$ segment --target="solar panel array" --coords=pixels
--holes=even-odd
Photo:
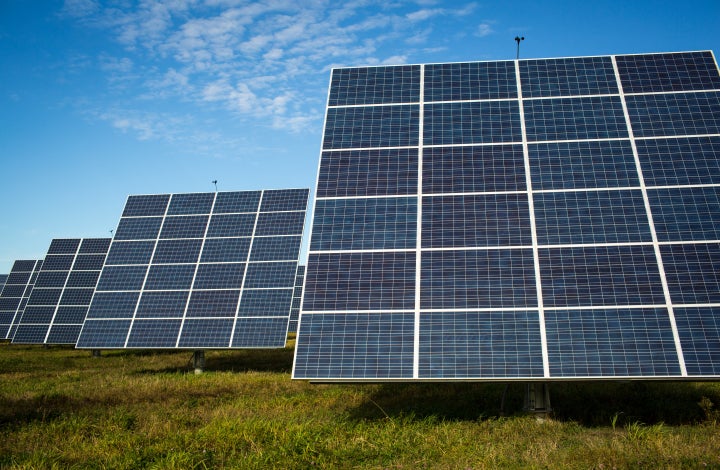
[[[77,343],[77,348],[177,348],[200,349],[285,347],[288,323],[309,192],[308,188],[235,192],[141,195],[129,196],[112,242],[84,325]]]
[[[297,332],[297,326],[298,322],[304,282],[305,269],[305,265],[298,265],[296,275],[295,284],[290,315],[290,319],[288,331],[293,333]]]
[[[85,239],[54,239],[51,243],[11,342],[26,344],[75,344],[84,321],[102,268],[111,242],[111,238],[89,238]]]
[[[701,52],[333,69],[330,85],[293,377],[318,381],[399,380],[541,380],[595,378],[720,378],[720,180],[720,76],[713,54]]]
[[[42,260],[16,260],[13,265],[0,294],[0,339],[12,339],[17,327],[17,324],[25,308],[39,270],[42,265]]]

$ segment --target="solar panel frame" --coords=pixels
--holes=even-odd
[[[710,268],[718,262],[716,226],[720,226],[720,129],[716,112],[720,107],[720,73],[712,51],[523,60],[458,64],[421,64],[418,98],[392,102],[393,109],[413,111],[391,121],[399,127],[376,132],[378,116],[390,103],[376,98],[390,95],[376,86],[370,103],[328,100],[292,378],[320,382],[656,379],[673,380],[720,379],[720,279]],[[476,69],[508,69],[510,63],[516,92],[473,92],[470,86],[497,86],[478,77]],[[415,201],[415,231],[410,216],[399,225],[386,200]],[[337,96],[334,87],[344,86],[346,96],[364,96],[362,90],[342,81],[346,69],[332,69],[328,96]],[[653,78],[661,67],[684,75],[668,84]],[[494,343],[492,330],[518,326],[515,343],[507,331]],[[484,352],[478,335],[508,354]],[[637,332],[636,343],[622,353],[622,338]],[[371,76],[373,67],[355,68],[353,74]],[[594,334],[578,342],[574,328]],[[512,362],[519,349],[534,354]],[[509,210],[513,196],[527,203]],[[535,318],[533,325],[509,318]],[[416,96],[392,89],[391,96]],[[604,354],[590,353],[598,344],[604,348]],[[621,332],[608,326],[621,321]],[[661,110],[673,106],[677,116]]]
[[[111,238],[71,238],[69,239],[53,239],[47,252],[46,259],[41,268],[26,307],[18,323],[12,342],[16,344],[75,344],[83,323],[111,242]]]
[[[306,214],[309,189],[282,189],[249,191],[129,196],[113,241],[86,320],[76,346],[83,349],[190,349],[285,348],[297,266]]]

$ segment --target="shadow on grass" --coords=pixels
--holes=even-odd
[[[291,374],[294,350],[289,348],[281,349],[263,349],[217,350],[205,351],[205,366],[203,370],[207,373],[216,372],[265,372],[284,373]],[[140,374],[155,374],[184,372],[189,373],[194,373],[193,358],[193,351],[175,351],[171,354],[187,356],[187,361],[180,366],[155,369],[144,368],[134,372]]]
[[[572,421],[588,427],[610,426],[614,418],[617,426],[639,421],[648,425],[662,422],[669,425],[695,424],[709,419],[708,410],[701,405],[703,399],[709,400],[717,408],[720,404],[720,384],[679,382],[566,382],[550,384],[550,393],[554,419],[561,421]],[[502,397],[506,385],[498,383],[431,383],[405,384],[383,384],[371,395],[365,403],[354,410],[352,417],[356,419],[379,419],[412,415],[421,419],[429,417],[454,421],[474,421],[480,419],[500,417]],[[512,383],[508,386],[504,404],[504,415],[518,415],[523,413],[525,383]]]

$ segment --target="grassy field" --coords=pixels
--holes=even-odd
[[[405,469],[428,468],[720,468],[720,383],[570,383],[550,385],[554,417],[543,422],[522,414],[523,386],[510,384],[506,404],[507,416],[500,416],[500,403],[505,384],[414,384],[316,385],[290,380],[292,350],[208,351],[206,373],[194,376],[190,364],[191,352],[104,352],[102,358],[92,358],[89,352],[62,347],[27,347],[2,343],[0,347],[0,468],[201,468],[382,468]]]

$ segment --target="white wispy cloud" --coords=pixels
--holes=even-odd
[[[123,54],[102,58],[102,71],[117,82],[123,75],[141,82],[142,95],[126,99],[124,105],[128,106],[134,100],[165,100],[171,97],[179,97],[202,108],[227,110],[240,118],[252,119],[254,123],[291,132],[299,132],[319,124],[322,118],[327,79],[326,72],[331,65],[396,64],[407,62],[411,53],[430,49],[411,49],[431,42],[434,34],[433,19],[442,16],[446,22],[468,15],[477,8],[477,3],[452,4],[431,0],[406,1],[356,0],[336,3],[325,0],[175,0],[171,1],[143,0],[136,4],[107,3],[90,0],[66,0],[63,10],[65,16],[80,25],[100,29],[125,50]],[[142,139],[158,138],[165,131],[174,140],[173,127],[148,116],[125,115],[117,118],[102,118],[121,131],[135,134]],[[483,22],[475,34],[484,35],[492,33],[491,22]]]
[[[484,37],[489,35],[493,33],[494,31],[492,26],[493,22],[486,21],[480,24],[479,23],[476,33],[477,36]]]

